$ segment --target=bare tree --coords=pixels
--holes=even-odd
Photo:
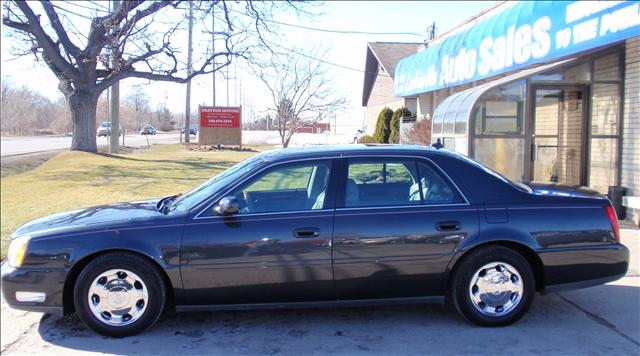
[[[104,12],[91,17],[80,14],[71,20],[66,17],[70,13],[78,13],[65,9],[66,3],[41,0],[37,3],[15,0],[3,2],[4,10],[3,25],[15,30],[11,35],[15,55],[34,55],[37,60],[42,59],[59,80],[58,88],[64,95],[70,109],[73,128],[72,150],[96,152],[97,148],[95,135],[96,107],[101,93],[117,81],[127,78],[140,78],[155,81],[185,83],[196,76],[214,72],[229,65],[232,59],[239,57],[249,59],[254,47],[267,46],[263,37],[270,32],[269,19],[278,8],[290,8],[300,10],[300,3],[287,1],[283,2],[260,2],[252,0],[241,2],[221,0],[196,2],[196,20],[205,26],[205,18],[215,7],[216,23],[217,53],[209,50],[194,61],[194,71],[187,76],[182,58],[179,33],[184,30],[182,18],[186,10],[181,0],[146,2],[142,0],[123,1],[120,6],[110,13]],[[84,34],[75,23],[82,17],[87,17],[90,21],[89,30]]]
[[[408,129],[405,136],[401,140],[402,144],[403,143],[422,145],[427,145],[431,144],[431,128],[432,122],[430,118],[424,118],[413,123],[412,127]]]
[[[344,109],[347,100],[336,93],[331,84],[331,80],[328,69],[324,62],[314,58],[320,58],[317,50],[308,55],[296,50],[286,54],[275,54],[269,64],[253,68],[254,72],[266,86],[271,94],[272,104],[270,111],[275,114],[274,126],[278,129],[283,147],[288,147],[291,139],[298,129],[307,125],[312,125],[326,118],[332,117],[338,112]]]
[[[55,103],[42,95],[26,87],[14,87],[11,82],[3,80],[2,87],[2,98],[0,128],[1,133],[21,135],[32,134],[49,134],[53,133],[50,123],[58,117],[59,113]]]
[[[131,92],[124,98],[124,102],[129,106],[134,109],[135,129],[139,130],[143,126],[141,121],[143,116],[147,116],[147,118],[150,118],[148,113],[150,112],[150,100],[149,96],[145,91],[143,86],[137,85],[133,86]]]

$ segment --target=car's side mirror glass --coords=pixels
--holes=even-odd
[[[217,205],[213,209],[215,214],[223,216],[227,216],[239,213],[240,209],[240,203],[238,199],[234,196],[229,196],[221,199]]]

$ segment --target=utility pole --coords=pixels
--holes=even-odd
[[[226,70],[226,105],[228,108],[229,104],[229,70],[229,66],[227,63]]]
[[[212,86],[213,106],[217,105],[216,104],[216,74],[215,67],[216,69],[215,50],[215,1],[212,5],[211,11],[212,17],[212,56],[214,57],[213,61],[212,82]]]
[[[235,106],[241,106],[241,105],[238,101],[238,81],[237,62],[234,62],[234,102]]]
[[[193,50],[192,46],[193,28],[193,2],[189,1],[188,34],[188,42],[187,65],[187,74],[189,77],[192,73],[192,56]],[[191,84],[191,80],[187,81],[186,92],[185,122],[185,143],[190,143],[190,116]]]
[[[119,127],[120,127],[119,120],[119,81],[116,81],[111,87],[110,109],[111,123],[110,148],[109,152],[113,154],[118,153],[118,141],[120,132]],[[113,13],[119,8],[120,4],[120,0],[112,0],[113,8]],[[112,52],[112,66],[117,66],[118,65],[113,55],[113,50]]]

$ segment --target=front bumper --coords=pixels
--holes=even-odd
[[[62,269],[25,269],[12,267],[5,261],[1,267],[1,271],[2,293],[5,300],[12,308],[23,310],[62,315],[64,311],[63,304],[63,297],[64,283],[66,275],[66,270]],[[45,296],[43,301],[18,301],[16,298],[16,292],[23,295],[41,295],[43,292]]]
[[[629,251],[623,244],[613,244],[596,246],[548,249],[538,252],[544,268],[545,293],[584,288],[614,281],[624,276],[628,270],[629,260]]]

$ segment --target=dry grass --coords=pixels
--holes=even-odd
[[[75,152],[65,152],[57,155],[35,169],[19,174],[1,178],[0,197],[1,219],[1,257],[5,258],[10,236],[19,225],[36,218],[59,212],[107,203],[133,200],[170,195],[187,191],[230,166],[255,154],[254,152],[219,151],[205,152],[190,151],[179,145],[161,145],[142,152],[116,155]]]

